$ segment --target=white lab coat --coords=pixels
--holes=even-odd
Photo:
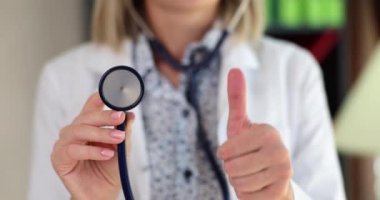
[[[222,63],[218,103],[219,124],[218,133],[219,143],[223,143],[226,139],[226,126],[228,111],[226,88],[226,77],[230,68],[237,67],[242,69],[246,77],[248,94],[248,116],[254,122],[271,124],[278,130],[291,156],[294,173],[292,180],[292,186],[296,200],[306,199],[325,200],[341,200],[345,199],[344,191],[333,138],[333,133],[324,90],[320,68],[310,54],[296,46],[285,42],[268,38],[264,38],[256,44],[227,42],[222,51]],[[49,63],[44,69],[39,82],[34,121],[32,161],[28,199],[38,200],[63,199],[69,199],[69,194],[53,170],[50,160],[50,156],[54,142],[57,138],[60,129],[64,126],[69,124],[80,111],[88,96],[96,90],[100,76],[109,68],[116,65],[132,65],[132,42],[125,41],[120,53],[113,52],[110,48],[89,44],[84,45],[63,55]],[[138,106],[134,110],[136,117],[132,137],[132,149],[128,164],[130,172],[132,187],[137,200],[148,200],[150,196],[150,172],[148,167],[149,163],[147,156],[143,121],[141,115],[141,110]],[[231,199],[236,199],[235,193],[231,187]]]

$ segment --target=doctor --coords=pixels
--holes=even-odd
[[[42,73],[39,85],[33,133],[34,141],[29,199],[120,199],[121,190],[118,173],[115,145],[126,139],[128,143],[128,165],[135,199],[223,199],[222,190],[213,169],[198,143],[196,135],[198,125],[204,127],[213,153],[228,182],[230,199],[290,199],[345,200],[342,180],[333,139],[333,133],[319,66],[307,52],[292,44],[261,36],[263,26],[261,0],[251,0],[236,29],[226,41],[211,62],[203,67],[197,78],[197,97],[200,107],[198,114],[185,95],[190,74],[175,69],[149,43],[146,34],[141,32],[141,23],[137,23],[135,14],[141,15],[155,36],[173,57],[182,64],[187,65],[197,56],[214,48],[222,31],[240,5],[240,1],[216,0],[147,0],[143,1],[123,0],[97,0],[94,10],[93,25],[93,41],[67,53],[49,63]],[[132,65],[143,75],[146,86],[146,95],[141,105],[127,114],[105,110],[96,90],[100,75],[114,65]],[[129,123],[125,133],[104,127],[119,125],[126,116]]]

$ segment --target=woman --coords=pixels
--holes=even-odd
[[[137,199],[226,199],[227,192],[232,199],[344,199],[343,188],[334,145],[330,118],[328,112],[319,66],[306,51],[290,44],[261,36],[263,26],[260,0],[248,0],[247,10],[236,11],[243,1],[211,0],[178,1],[170,0],[147,0],[143,1],[121,0],[96,0],[93,21],[93,41],[74,50],[53,61],[45,69],[40,80],[35,119],[35,145],[29,199],[117,199],[121,191],[114,146],[127,138],[129,166],[132,188]],[[128,114],[106,110],[97,93],[95,93],[100,76],[109,68],[116,65],[132,65],[143,75],[146,86],[146,94],[141,105]],[[196,76],[197,93],[187,93],[189,81],[193,79],[191,66],[202,61],[219,41],[223,43],[211,61],[206,63]],[[235,13],[242,11],[243,15],[229,37],[223,41],[221,34],[226,26],[233,27]],[[202,127],[210,144],[206,147],[199,146],[198,127]],[[103,127],[121,124],[126,116],[128,120],[127,132],[122,132]],[[210,148],[214,157],[219,159],[216,168],[211,166],[204,148]],[[181,71],[164,53],[168,52],[175,61],[191,69]],[[220,177],[218,170],[227,177],[229,188],[223,187],[224,176]],[[195,95],[196,103],[190,99]]]

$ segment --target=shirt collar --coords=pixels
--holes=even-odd
[[[140,34],[135,42],[128,40],[124,41],[119,52],[116,52],[112,49],[108,47],[97,46],[94,44],[96,51],[89,52],[94,55],[93,59],[90,59],[89,67],[99,74],[103,73],[110,68],[117,65],[127,65],[132,67],[136,67],[139,72],[143,74],[145,73],[154,66],[154,60],[148,43],[146,37],[142,34]],[[231,68],[235,67],[253,69],[258,69],[260,65],[258,59],[256,52],[256,47],[253,42],[245,41],[239,41],[231,34],[223,46],[221,52],[223,65]],[[217,20],[201,41],[190,45],[187,49],[188,52],[195,47],[198,47],[202,45],[209,49],[214,48],[223,30],[222,28],[221,22]],[[145,53],[147,57],[146,62],[138,63],[140,64],[134,63],[136,59],[134,58],[138,52],[143,52]],[[184,59],[188,58],[185,54]],[[134,48],[140,49],[138,51]]]
[[[136,68],[143,76],[148,73],[155,68],[154,57],[147,38],[142,34],[140,34],[137,39],[134,43],[133,48],[131,51],[133,51],[132,55],[132,59]]]

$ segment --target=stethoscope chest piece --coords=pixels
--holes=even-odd
[[[117,66],[112,68],[105,72],[100,81],[99,88],[99,94],[105,105],[114,110],[121,111],[127,111],[133,108],[139,104],[142,99],[144,92],[144,84],[142,79],[138,72],[134,69],[130,67],[126,66]]]

